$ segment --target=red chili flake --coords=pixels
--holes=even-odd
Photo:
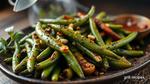
[[[73,19],[73,17],[65,15],[64,14],[64,19],[69,20],[69,19]]]
[[[105,24],[101,22],[97,19],[95,18],[94,20],[97,25],[108,35],[110,36],[115,40],[119,40],[121,37],[111,29]]]

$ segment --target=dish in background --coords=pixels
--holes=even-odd
[[[76,0],[39,0],[37,3],[32,6],[29,10],[28,16],[29,20],[32,25],[37,22],[39,18],[55,18],[60,16],[61,15],[65,14],[70,15],[74,15],[77,11]]]

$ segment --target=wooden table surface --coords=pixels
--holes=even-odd
[[[12,8],[7,8],[5,9],[0,11],[0,18],[1,16],[0,21],[0,37],[8,38],[8,36],[4,31],[5,28],[10,26],[14,26],[15,27],[15,31],[19,31],[24,28],[29,26],[29,22],[27,18],[27,14],[26,14],[23,12],[18,13],[14,13],[12,10]],[[0,71],[0,84],[20,84],[12,80],[7,77]]]
[[[4,28],[10,26],[14,25],[15,26],[15,30],[17,31],[21,30],[21,29],[26,27],[30,25],[28,19],[27,14],[24,12],[16,13],[12,12],[12,9],[8,8],[10,9],[7,9],[0,11],[0,36],[5,37],[3,38],[7,38],[8,36],[7,34],[3,32]],[[137,79],[133,80],[133,79],[122,80],[124,79],[118,80],[117,80],[110,84],[150,84],[150,65],[145,66],[143,69],[142,69],[139,71],[135,73],[130,74],[127,76],[140,76],[146,78],[142,80]],[[8,78],[2,73],[0,71],[0,84],[20,84],[18,83],[17,83],[14,81]],[[147,16],[150,16],[150,11],[144,14]],[[108,12],[110,11],[110,8],[109,8],[105,10],[109,11]],[[113,8],[113,6],[111,5],[109,6]],[[126,8],[123,10],[121,11],[127,10]],[[110,12],[110,13],[114,13],[112,12]],[[102,10],[104,9],[99,9]],[[102,6],[104,6],[103,4]],[[104,8],[106,8],[105,6]],[[115,10],[117,10],[116,8]]]

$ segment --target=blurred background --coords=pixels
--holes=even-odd
[[[92,5],[96,6],[96,11],[97,13],[101,11],[107,11],[105,12],[109,15],[114,15],[118,14],[129,13],[143,15],[150,18],[150,0],[38,0],[38,2],[31,7],[23,11],[19,12],[14,12],[13,10],[13,6],[6,0],[0,0],[0,36],[4,37],[8,37],[7,36],[4,31],[3,33],[4,28],[14,25],[15,27],[15,31],[18,31],[26,27],[30,26],[35,23],[38,19],[39,18],[55,18],[63,14],[67,14],[72,15],[76,13],[78,11],[87,12],[88,10],[91,6]],[[6,81],[10,80],[3,75],[0,76],[0,82],[1,80],[5,83]],[[149,71],[149,69],[147,69],[144,71],[138,73],[144,74],[145,71]],[[135,83],[133,84],[139,84],[137,83],[133,82]],[[147,76],[147,74],[143,75],[146,76]],[[1,71],[0,73],[1,75]],[[10,84],[9,82],[8,84]],[[121,84],[123,84],[122,82]]]
[[[105,11],[110,15],[126,13],[138,14],[143,15],[149,17],[150,17],[150,10],[149,12],[150,4],[150,0],[38,0],[38,2],[31,7],[23,11],[19,12],[13,12],[13,6],[10,5],[7,0],[1,0],[0,5],[0,28],[4,28],[13,24],[20,21],[18,20],[20,20],[26,19],[26,25],[24,24],[25,25],[20,27],[23,27],[28,26],[35,23],[39,18],[55,18],[63,14],[67,14],[72,15],[79,11],[87,12],[88,10],[91,6],[92,5],[96,6],[96,11],[97,13],[101,11]],[[14,0],[13,0],[11,1],[16,1]]]

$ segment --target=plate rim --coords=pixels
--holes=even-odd
[[[59,81],[55,82],[51,81],[38,79],[29,78],[22,76],[17,75],[4,67],[1,63],[0,66],[0,70],[11,79],[13,79],[8,76],[10,76],[14,77],[16,79],[22,80],[32,83],[39,83],[40,84],[47,83],[45,84],[50,83],[54,84],[55,83],[55,84],[58,83],[66,84],[66,83],[70,84],[77,83],[81,83],[79,84],[85,83],[100,82],[104,82],[104,81],[112,79],[126,75],[130,73],[138,70],[142,68],[150,63],[150,60],[147,61],[143,63],[139,66],[130,67],[133,68],[128,70],[129,69],[127,69],[123,71],[118,72],[107,76],[106,75],[104,79],[101,79],[97,77],[96,78],[92,78],[85,80],[80,80],[66,81]]]

